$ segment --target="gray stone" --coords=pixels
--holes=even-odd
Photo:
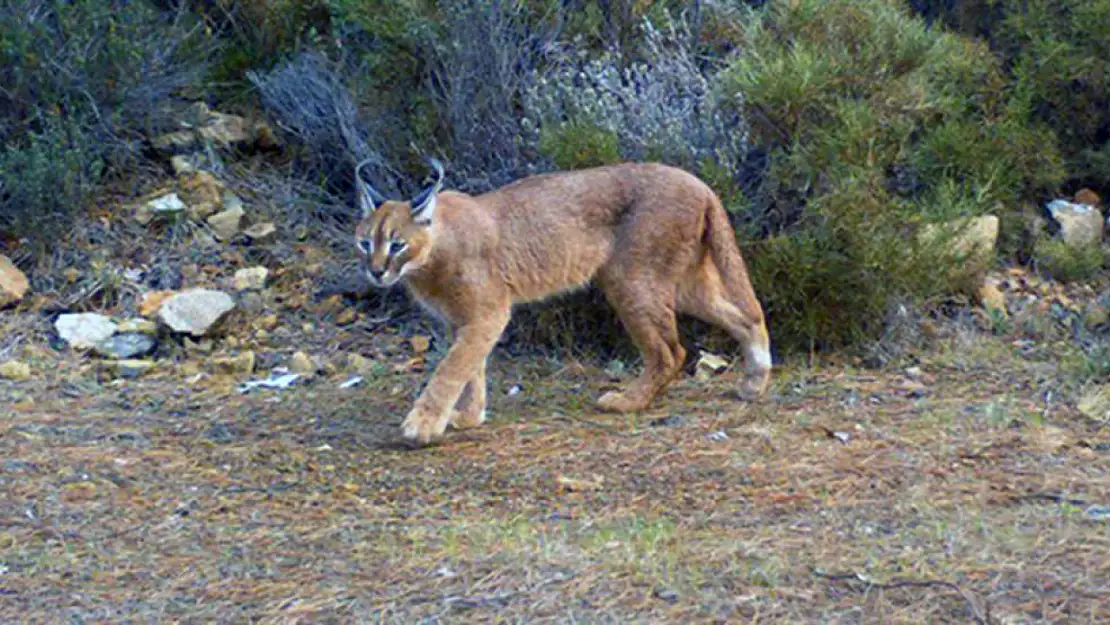
[[[1046,207],[1053,220],[1060,226],[1059,237],[1071,247],[1083,247],[1099,243],[1103,237],[1104,223],[1102,214],[1096,207],[1085,204],[1079,204],[1060,199],[1049,202]]]
[[[136,219],[139,223],[144,225],[151,222],[156,218],[162,218],[175,216],[184,213],[187,207],[186,205],[176,193],[170,193],[153,199],[145,203],[139,210],[136,215]]]
[[[253,291],[262,290],[265,286],[269,271],[266,267],[259,266],[237,270],[233,278],[233,282],[234,288],[238,291]]]
[[[243,234],[247,236],[255,243],[269,243],[274,239],[277,231],[276,226],[271,222],[261,222],[250,226],[243,231]]]
[[[185,333],[197,337],[205,336],[229,313],[235,308],[235,302],[228,294],[211,289],[197,288],[177,293],[167,298],[162,304],[158,312],[159,319],[174,332]]]
[[[150,354],[157,345],[157,340],[148,334],[138,332],[117,333],[107,339],[96,344],[94,348],[97,354],[107,358],[122,360],[132,359]]]

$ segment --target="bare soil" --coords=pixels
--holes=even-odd
[[[237,379],[164,372],[128,382],[103,379],[76,356],[27,383],[0,381],[0,500],[0,623],[254,622],[259,623],[1110,623],[1110,513],[1097,507],[1110,505],[1110,431],[1078,413],[1068,352],[981,336],[949,339],[914,370],[861,371],[845,366],[785,366],[777,372],[771,396],[755,406],[735,399],[729,374],[705,382],[685,376],[650,411],[630,417],[597,413],[591,402],[623,376],[589,364],[496,356],[491,366],[491,420],[482,429],[452,433],[440,444],[414,451],[401,444],[397,427],[429,372],[385,370],[355,388],[339,389],[346,375],[325,375],[285,390],[236,391]]]

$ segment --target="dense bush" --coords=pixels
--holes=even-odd
[[[1067,167],[1067,174],[1071,187],[1092,186],[1104,191],[1110,189],[1110,36],[1110,0],[948,0],[944,2],[917,2],[924,14],[964,33],[981,37],[999,54],[1007,71],[1004,89],[1022,94],[1036,119],[1050,126],[1057,136]]]
[[[195,83],[201,75],[204,45],[184,12],[163,13],[144,3],[107,0],[67,3],[44,0],[0,0],[0,65],[5,73],[0,95],[0,228],[26,233],[57,223],[77,210],[105,172],[128,165],[139,155],[144,134],[166,120],[163,106],[175,90]]]
[[[751,269],[780,343],[835,347],[874,334],[893,300],[926,298],[970,286],[973,275],[935,270],[954,261],[940,256],[946,248],[941,241],[929,246],[914,245],[913,227],[922,223],[1014,210],[1021,200],[1055,187],[1064,175],[1051,133],[1032,120],[1029,94],[1003,91],[1004,78],[999,62],[983,44],[929,28],[897,3],[881,0],[803,1],[773,4],[754,12],[743,28],[738,52],[720,85],[722,92],[744,94],[740,104],[752,122],[753,142],[770,150],[770,165],[759,200],[752,205],[750,219],[772,238],[751,246]]]

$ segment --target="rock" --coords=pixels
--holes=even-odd
[[[213,341],[210,339],[203,339],[196,341],[194,341],[188,337],[185,337],[184,344],[187,350],[191,353],[196,353],[207,354],[212,352],[214,347]]]
[[[125,320],[119,323],[117,327],[117,333],[139,333],[152,336],[156,336],[158,331],[158,327],[156,323],[142,318],[134,318]]]
[[[143,360],[124,359],[120,360],[107,360],[102,362],[101,370],[114,377],[131,379],[140,377],[154,370],[156,365],[153,361]]]
[[[93,350],[98,354],[107,358],[122,360],[132,359],[150,354],[155,349],[157,342],[155,338],[148,334],[137,332],[129,332],[125,333],[118,333],[96,344]]]
[[[198,134],[203,138],[211,141],[223,148],[228,148],[238,144],[243,144],[252,140],[252,129],[244,118],[233,115],[211,112],[207,123],[198,129]]]
[[[29,288],[29,282],[25,274],[5,255],[0,255],[0,309],[20,302],[25,296]]]
[[[1049,203],[1046,208],[1054,221],[1059,225],[1059,237],[1071,247],[1082,247],[1100,242],[1103,236],[1104,222],[1101,212],[1093,206],[1086,204],[1079,204],[1058,199]]]
[[[343,326],[353,324],[358,318],[358,314],[356,310],[352,308],[348,308],[340,312],[335,321],[336,325]]]
[[[166,290],[162,290],[145,293],[139,308],[140,315],[147,318],[154,317],[166,299],[176,294],[176,291]]]
[[[253,144],[263,148],[275,147],[279,143],[273,132],[265,123],[253,122],[238,116],[212,111],[202,102],[191,104],[181,123],[186,129],[164,134],[154,138],[151,142],[155,149],[168,153],[177,153],[188,150],[194,150],[205,145],[226,149]]]
[[[236,356],[215,358],[211,362],[212,368],[217,371],[228,374],[251,374],[255,370],[256,360],[256,354],[252,351],[248,350],[242,352]]]
[[[250,238],[253,243],[258,243],[262,244],[271,242],[274,240],[277,230],[275,225],[271,222],[261,222],[244,229],[243,234]]]
[[[239,305],[244,311],[252,315],[260,313],[265,309],[265,301],[263,297],[259,292],[254,291],[250,291],[242,294],[239,298]]]
[[[236,271],[233,278],[233,284],[236,291],[252,291],[262,290],[265,286],[269,271],[266,267],[260,266],[246,268]]]
[[[245,211],[245,206],[242,200],[235,194],[229,191],[225,191],[222,196],[221,203],[222,210],[234,210]]]
[[[197,164],[199,160],[198,155],[194,153],[186,155],[174,155],[171,159],[171,165],[176,175],[180,176],[197,171]]]
[[[993,312],[999,314],[1004,318],[1008,318],[1007,302],[1004,294],[995,282],[989,280],[981,286],[978,294],[980,302],[985,310],[989,313]]]
[[[174,217],[186,211],[187,206],[176,193],[169,193],[155,198],[143,204],[136,213],[135,218],[138,223],[145,225],[157,218],[161,218]]]
[[[1101,199],[1099,195],[1092,190],[1087,188],[1084,188],[1077,192],[1074,197],[1074,202],[1078,204],[1083,204],[1098,208],[1101,206]]]
[[[235,308],[235,303],[229,295],[220,291],[201,288],[196,288],[177,293],[165,299],[158,311],[159,319],[174,332],[185,333],[195,337],[200,337],[207,334],[229,313]]]
[[[15,381],[24,381],[31,378],[31,369],[28,364],[15,360],[11,360],[0,364],[0,378]]]
[[[204,220],[221,209],[221,197],[223,186],[213,175],[205,171],[196,171],[182,177],[181,190],[185,202],[188,206],[188,213],[191,219],[198,221]]]
[[[153,139],[151,143],[155,149],[164,152],[174,152],[194,147],[197,140],[195,132],[184,130],[186,131],[178,131],[161,135]]]
[[[277,328],[280,322],[278,314],[270,314],[256,320],[254,325],[258,328],[267,331],[272,331]]]
[[[419,355],[427,352],[430,347],[430,339],[426,336],[418,335],[412,337],[410,340],[410,344],[414,353]]]
[[[234,207],[217,213],[208,217],[207,222],[213,233],[216,238],[221,241],[227,241],[239,234],[242,219],[244,216],[244,212],[241,206]]]
[[[360,354],[351,352],[347,354],[345,358],[344,367],[348,372],[356,373],[368,377],[374,372],[374,362]]]
[[[318,372],[318,367],[311,357],[302,351],[297,351],[291,358],[288,367],[290,372],[298,374],[307,377],[313,376]]]
[[[713,376],[722,372],[728,367],[728,361],[716,355],[702,351],[696,364],[696,377],[700,380],[707,380]]]
[[[93,349],[97,344],[110,338],[117,331],[117,326],[109,317],[95,313],[61,314],[55,322],[55,328],[61,338],[74,349]]]
[[[965,257],[965,263],[971,264],[976,270],[985,270],[994,255],[999,231],[999,219],[991,214],[974,218],[957,220],[941,224],[927,224],[919,236],[922,243],[929,244],[944,236],[952,236],[948,241],[948,253],[955,255]]]

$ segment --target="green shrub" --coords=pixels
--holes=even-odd
[[[307,46],[324,46],[323,38],[330,30],[330,13],[328,0],[189,0],[188,5],[204,22],[206,26],[222,38],[225,44],[210,76],[216,82],[242,82],[248,70],[269,66],[286,54]]]
[[[1035,266],[1043,275],[1062,282],[1086,281],[1093,278],[1106,267],[1106,253],[1099,244],[1075,246],[1056,238],[1042,237],[1036,243],[1033,260]]]
[[[1000,56],[1007,71],[1001,91],[1021,94],[1033,118],[1049,127],[1057,136],[1065,160],[1070,186],[1086,185],[1102,190],[1110,190],[1110,170],[1098,157],[1108,151],[1107,142],[1110,138],[1110,36],[1110,0],[968,0],[948,3],[923,3],[923,12],[962,32],[982,36]]]
[[[116,0],[94,0],[72,3],[43,0],[0,0],[0,65],[5,71],[0,96],[0,215],[0,227],[21,234],[46,235],[43,227],[58,224],[77,211],[105,172],[122,172],[140,159],[143,136],[167,121],[164,105],[174,91],[193,83],[202,73],[205,47],[183,13],[163,14],[147,3]]]
[[[737,103],[749,114],[754,142],[770,152],[770,163],[760,200],[750,208],[757,215],[788,215],[775,224],[777,237],[752,249],[750,262],[756,287],[768,310],[772,330],[780,346],[837,347],[875,336],[884,315],[893,301],[917,301],[970,288],[976,277],[973,272],[936,270],[953,262],[941,241],[925,247],[915,243],[914,230],[926,223],[1011,210],[1018,200],[1056,186],[1063,176],[1052,133],[1031,120],[1028,94],[1001,92],[1005,77],[999,62],[983,44],[932,29],[897,2],[881,0],[803,0],[772,4],[753,13],[742,30],[743,43],[718,89],[744,95]]]
[[[614,163],[621,159],[618,138],[615,133],[585,122],[571,121],[559,126],[544,129],[541,135],[540,146],[541,151],[552,160],[558,169],[578,169]]]

